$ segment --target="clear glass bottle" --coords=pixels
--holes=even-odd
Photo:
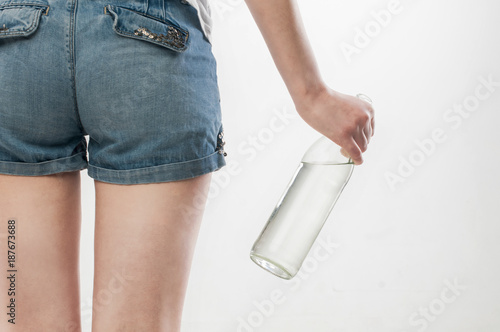
[[[350,178],[355,165],[350,158],[343,155],[339,146],[326,137],[321,137],[306,151],[296,172],[252,248],[249,257],[258,265],[272,274],[285,279],[291,279],[297,274],[342,191]],[[370,99],[364,95],[358,95],[359,98],[371,103]]]

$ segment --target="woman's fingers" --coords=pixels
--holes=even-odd
[[[362,153],[364,153],[367,149],[368,145],[368,141],[363,130],[359,129],[358,129],[357,133],[354,134],[353,138],[357,146],[361,152]]]
[[[370,141],[370,140],[373,135],[372,126],[370,122],[368,122],[363,129],[363,133],[367,141],[367,145]]]
[[[349,158],[350,158],[350,157],[346,150],[342,147],[340,150],[341,153],[344,157]]]
[[[359,146],[355,140],[355,139],[351,137],[346,143],[343,147],[352,160],[356,165],[359,165],[363,163],[362,152]]]

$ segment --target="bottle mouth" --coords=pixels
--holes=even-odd
[[[355,96],[358,98],[369,103],[371,105],[373,105],[373,103],[371,99],[372,98],[370,98],[364,94],[360,93],[359,93]]]

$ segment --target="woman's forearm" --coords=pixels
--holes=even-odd
[[[276,66],[280,73],[294,101],[310,94],[315,94],[325,88],[312,50],[304,28],[300,14],[295,0],[245,0],[247,5],[265,40]]]

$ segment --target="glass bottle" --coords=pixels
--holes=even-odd
[[[272,274],[285,279],[291,279],[297,274],[342,191],[349,180],[354,168],[354,164],[350,158],[341,153],[341,148],[331,140],[323,136],[310,146],[304,155],[298,168],[259,236],[251,249],[250,258],[258,265]],[[364,95],[358,94],[357,97],[371,103],[370,99]]]

